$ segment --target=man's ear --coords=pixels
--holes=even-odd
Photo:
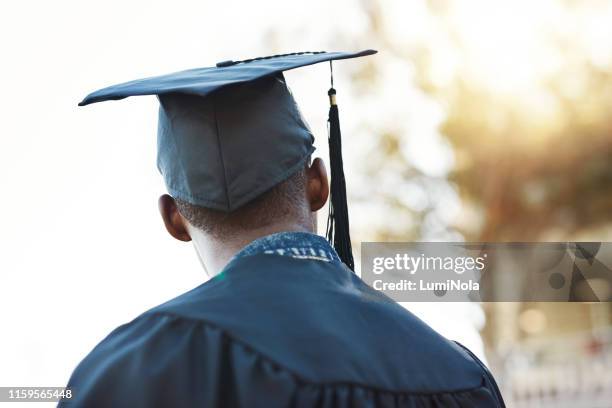
[[[322,208],[329,196],[329,184],[326,169],[323,160],[317,157],[308,167],[306,172],[307,176],[306,192],[311,211],[315,212]]]
[[[187,227],[186,222],[179,212],[176,201],[169,194],[165,194],[159,197],[158,204],[159,210],[166,228],[169,234],[176,239],[182,241],[187,242],[191,240]]]

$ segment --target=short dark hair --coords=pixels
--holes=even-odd
[[[194,205],[180,199],[176,199],[179,212],[193,226],[217,238],[226,238],[246,230],[262,228],[277,221],[301,216],[306,196],[306,167],[302,167],[287,179],[269,189],[238,209],[231,212],[220,211]]]

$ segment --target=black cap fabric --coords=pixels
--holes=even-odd
[[[198,68],[159,76],[136,80],[104,88],[91,93],[80,102],[78,106],[83,106],[93,103],[141,95],[161,95],[171,93],[189,94],[204,97],[216,90],[236,84],[250,82],[269,76],[273,76],[282,72],[322,62],[355,58],[375,54],[376,50],[366,50],[354,53],[342,52],[327,52],[323,51],[282,54],[239,61],[224,61],[219,63],[214,67]]]
[[[352,58],[373,54],[373,49],[355,53],[337,52],[321,52],[286,54],[241,61],[225,61],[214,67],[200,68],[128,82],[108,87],[89,94],[79,105],[83,106],[93,103],[141,95],[157,95],[160,102],[158,134],[158,166],[170,194],[195,205],[222,211],[233,211],[293,174],[314,151],[313,136],[285,83],[281,72],[321,62]]]

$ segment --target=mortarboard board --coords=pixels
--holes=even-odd
[[[158,126],[158,147],[157,166],[171,195],[195,205],[227,212],[235,210],[290,176],[303,166],[314,150],[314,138],[284,80],[283,71],[324,62],[360,57],[377,53],[373,49],[354,53],[317,51],[275,55],[238,61],[222,61],[214,67],[199,68],[127,82],[98,90],[88,95],[78,106],[142,95],[157,95],[160,103]],[[350,242],[345,182],[343,172],[339,121],[332,76],[332,86],[330,90],[329,135],[331,179],[331,200],[327,231],[327,237],[333,244],[343,262],[354,269]]]

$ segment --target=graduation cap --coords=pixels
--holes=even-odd
[[[214,67],[198,68],[155,77],[136,80],[104,88],[88,95],[78,106],[141,95],[157,95],[160,103],[158,126],[158,149],[157,164],[170,194],[177,198],[198,206],[229,212],[237,209],[290,176],[303,166],[314,150],[314,136],[303,118],[284,80],[283,71],[324,62],[338,60],[355,58],[375,54],[373,49],[355,53],[339,52],[303,52],[275,55],[238,61],[222,61]],[[328,136],[330,155],[331,183],[331,199],[326,236],[346,265],[354,269],[350,239],[345,183],[342,160],[340,127],[332,72],[331,79]]]

